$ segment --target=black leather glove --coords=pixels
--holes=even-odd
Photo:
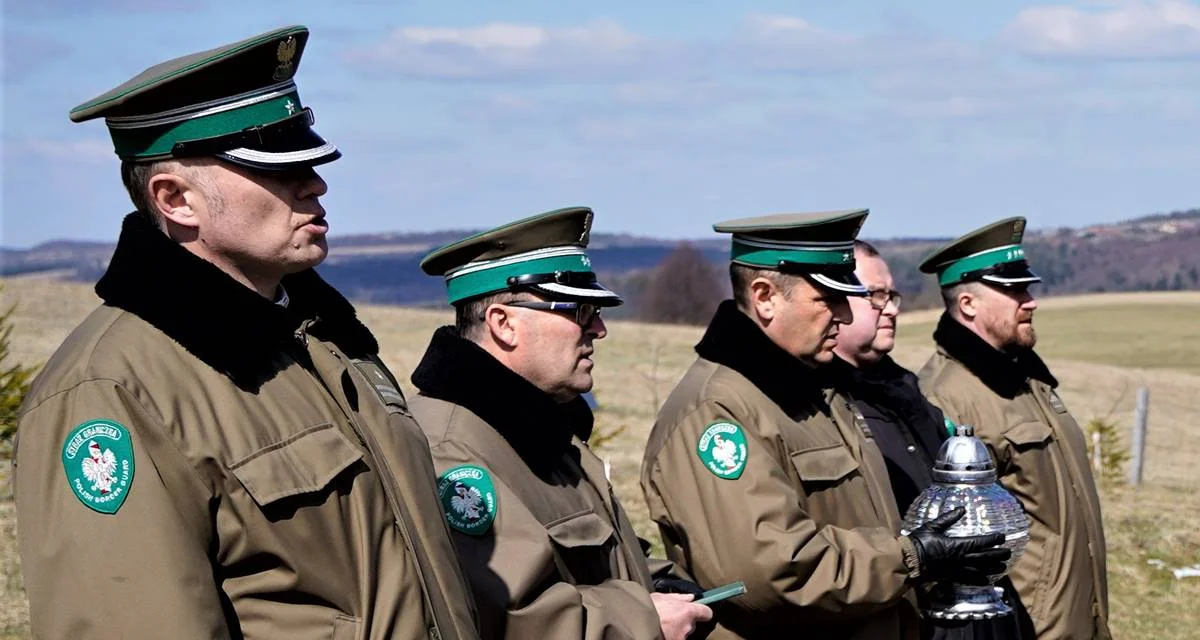
[[[988,576],[1003,573],[1006,562],[1011,555],[1010,550],[996,547],[1004,542],[1004,534],[996,533],[976,536],[952,537],[945,535],[945,531],[963,516],[966,511],[961,507],[957,507],[918,527],[908,535],[917,552],[919,573],[918,579],[925,581],[947,580],[964,584],[988,584]]]

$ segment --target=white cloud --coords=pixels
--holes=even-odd
[[[576,75],[591,76],[598,72],[636,69],[650,55],[650,43],[614,22],[602,19],[582,26],[558,28],[506,23],[495,23],[471,28],[407,27],[395,29],[380,42],[348,51],[345,56],[349,62],[373,64],[414,77],[449,79],[497,80],[518,77],[546,77],[558,80],[571,80]]]
[[[529,24],[496,23],[464,28],[428,26],[396,28],[377,41],[345,52],[344,59],[351,64],[429,80],[526,81],[597,83],[638,83],[703,79],[715,74],[731,72],[773,71],[807,73],[836,73],[961,60],[972,55],[967,46],[945,40],[895,32],[861,34],[825,29],[795,15],[749,14],[731,33],[709,40],[674,41],[642,36],[611,20],[601,20],[570,27],[547,27]]]
[[[1131,0],[1105,4],[1103,9],[1086,10],[1064,5],[1046,5],[1022,10],[1004,32],[1004,38],[1023,52],[1044,56],[1091,58],[1168,58],[1200,55],[1200,6],[1181,0]]]
[[[854,35],[834,32],[820,28],[801,18],[793,16],[766,14],[751,14],[746,19],[742,28],[742,36],[752,41],[777,45],[794,46],[850,45],[859,41],[859,37]]]

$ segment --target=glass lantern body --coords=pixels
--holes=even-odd
[[[947,530],[947,536],[958,537],[1000,533],[1006,537],[1002,547],[1010,549],[1011,555],[1002,573],[990,576],[988,585],[936,584],[929,590],[925,612],[931,617],[945,619],[987,619],[1011,614],[1011,608],[1002,601],[1001,590],[992,586],[1008,572],[1021,556],[1028,540],[1029,524],[1023,508],[1019,501],[996,481],[995,466],[988,451],[969,426],[959,426],[957,433],[943,444],[934,467],[934,483],[925,489],[910,506],[904,520],[902,533],[907,533],[947,511],[959,507],[964,507],[965,514]]]

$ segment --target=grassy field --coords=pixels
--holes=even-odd
[[[1045,300],[1036,316],[1041,351],[1061,381],[1061,395],[1081,424],[1095,417],[1114,419],[1127,432],[1137,388],[1145,386],[1152,392],[1144,485],[1135,488],[1116,484],[1101,486],[1108,548],[1113,632],[1118,639],[1181,639],[1195,637],[1200,621],[1200,578],[1175,579],[1170,572],[1147,563],[1159,559],[1169,568],[1200,564],[1200,425],[1194,408],[1200,389],[1200,293],[1154,294],[1077,297]],[[609,338],[598,344],[595,394],[602,407],[597,416],[598,430],[618,434],[599,451],[612,463],[613,481],[640,534],[656,541],[637,482],[641,452],[656,409],[694,357],[691,349],[702,329],[623,323],[611,323]],[[26,363],[45,360],[66,334],[97,302],[89,288],[44,280],[18,279],[7,281],[0,304],[20,303],[15,317],[14,355]],[[383,307],[364,307],[360,314],[381,340],[382,356],[405,383],[435,328],[449,320],[450,314]],[[26,637],[27,616],[14,540],[15,521],[10,499],[0,500],[0,565],[4,572],[4,589],[0,597],[0,637]],[[918,369],[929,353],[935,313],[917,312],[902,317],[897,360]]]

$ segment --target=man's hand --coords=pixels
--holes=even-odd
[[[963,516],[966,511],[961,507],[956,507],[915,529],[908,536],[914,544],[919,560],[920,580],[948,580],[969,584],[988,584],[988,576],[1002,574],[1010,554],[1010,550],[996,546],[1004,543],[1004,534],[996,533],[976,536],[952,537],[946,535],[945,531]]]
[[[697,624],[711,619],[713,614],[710,608],[704,605],[692,603],[695,596],[690,594],[668,593],[650,593],[651,598],[659,617],[661,629],[666,640],[683,640],[694,630]]]

